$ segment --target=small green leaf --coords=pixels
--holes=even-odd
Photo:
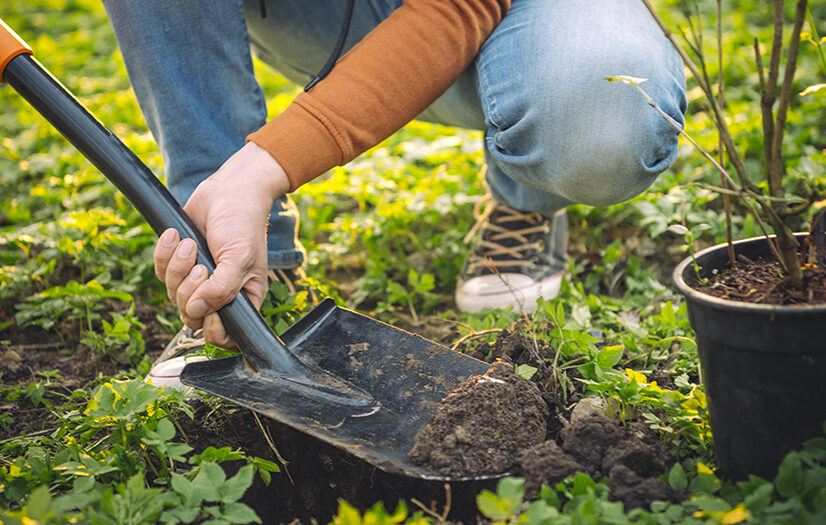
[[[675,490],[681,491],[686,489],[688,485],[687,477],[685,472],[682,466],[677,462],[671,469],[668,476],[668,482],[671,487]]]
[[[236,475],[226,481],[220,489],[222,502],[227,503],[234,502],[241,498],[247,489],[251,487],[254,469],[253,465],[246,465],[240,469]]]
[[[624,345],[609,345],[599,350],[597,357],[597,362],[601,368],[608,369],[614,367],[621,359],[625,349]]]
[[[703,495],[692,497],[691,502],[696,505],[702,510],[706,512],[713,513],[724,512],[731,509],[731,505],[721,499]]]
[[[801,492],[803,483],[803,474],[801,458],[798,452],[790,452],[783,460],[778,470],[778,473],[775,479],[775,485],[780,495],[788,498]]]
[[[192,481],[198,491],[198,498],[212,502],[220,501],[221,497],[219,490],[224,481],[225,475],[221,467],[213,463],[205,462],[200,465],[200,470]]]
[[[535,374],[538,370],[537,368],[526,364],[521,364],[516,367],[515,373],[525,379],[530,380]]]
[[[760,512],[768,507],[771,502],[771,496],[774,490],[774,488],[771,483],[766,482],[756,489],[744,499],[744,503],[749,510],[753,513]]]
[[[478,509],[484,516],[492,520],[501,521],[507,520],[511,517],[510,506],[506,500],[487,490],[483,490],[476,498]]]
[[[194,483],[190,481],[180,474],[172,473],[171,478],[171,486],[173,490],[181,496],[185,505],[190,506],[196,506],[200,505],[202,498]]]
[[[340,499],[337,513],[332,523],[336,525],[362,525],[361,513],[354,507],[342,499]]]
[[[523,515],[526,519],[526,525],[537,525],[546,523],[550,523],[550,520],[559,516],[559,511],[545,502],[541,500],[539,501],[535,501],[528,506]]]
[[[173,423],[166,418],[162,418],[164,419],[159,420],[155,431],[158,435],[158,437],[164,441],[168,441],[174,438],[176,431]]]
[[[77,493],[81,493],[86,492],[90,490],[94,487],[95,483],[95,477],[87,475],[76,477],[73,481],[73,490]]]
[[[704,491],[711,493],[715,493],[721,488],[721,483],[715,474],[709,467],[702,463],[698,462],[697,465],[698,478]]]
[[[47,485],[42,485],[33,490],[27,503],[28,515],[35,520],[45,520],[47,516],[51,502],[51,497]]]
[[[506,477],[499,481],[497,485],[497,494],[501,497],[511,501],[517,502],[521,504],[524,497],[524,479],[511,477]]]
[[[238,524],[255,523],[262,523],[261,520],[250,507],[245,504],[236,502],[225,503],[223,507],[221,517],[230,523]]]

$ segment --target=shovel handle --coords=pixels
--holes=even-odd
[[[175,228],[182,238],[192,238],[198,245],[197,263],[205,266],[211,275],[216,268],[204,237],[174,198],[145,164],[100,122],[40,64],[31,56],[31,49],[0,20],[0,77],[11,86],[105,175],[127,197],[158,235],[168,228]],[[294,377],[305,377],[304,367],[286,348],[283,342],[272,332],[246,295],[241,291],[234,300],[218,311],[226,330],[253,366],[258,369],[267,369]]]

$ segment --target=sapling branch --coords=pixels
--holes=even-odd
[[[769,200],[765,199],[761,190],[752,182],[729,129],[720,103],[711,90],[706,72],[700,71],[686,53],[652,6],[649,0],[642,0],[649,12],[695,78],[711,108],[711,115],[735,172],[745,193],[757,201],[777,235],[776,245],[770,241],[772,250],[787,272],[789,286],[799,288],[802,284],[803,278],[797,251],[798,243],[792,231]],[[807,0],[798,0],[792,39],[781,95],[782,108],[778,108],[778,120],[773,119],[772,110],[776,94],[782,48],[783,10],[783,0],[774,0],[774,33],[768,78],[763,82],[763,75],[758,72],[761,79],[761,107],[764,113],[764,142],[769,143],[767,163],[771,197],[783,195],[782,179],[771,180],[772,175],[778,173],[782,178],[782,129],[778,131],[778,126],[785,126],[785,116],[790,99],[802,23],[806,13]],[[708,155],[703,154],[720,171],[722,166]],[[780,171],[771,172],[773,166]],[[759,45],[755,53],[759,57]],[[772,125],[765,123],[770,118]],[[698,61],[704,64],[701,56]]]
[[[649,105],[653,108],[673,127],[701,153],[719,172],[726,182],[737,191],[743,202],[749,209],[764,235],[775,257],[785,266],[785,260],[782,256],[782,253],[772,240],[760,216],[746,197],[750,197],[756,200],[764,211],[783,225],[781,220],[763,194],[739,186],[720,163],[691,137],[683,129],[673,118],[662,110],[638,84],[646,79],[618,75],[613,77],[604,77],[609,81],[620,81],[634,86],[646,99]],[[771,222],[777,233],[775,221]]]
[[[717,54],[718,68],[718,103],[724,107],[724,87],[723,64],[722,41],[722,0],[717,0],[717,18],[716,33],[718,56]],[[733,243],[733,237],[731,211],[731,202],[729,194],[723,193],[722,198],[725,217],[727,248],[730,264],[734,264],[735,260],[735,255]],[[725,155],[723,142],[721,138],[718,139],[719,164],[723,165],[725,161]],[[721,173],[721,186],[728,188],[729,186],[724,176]]]
[[[734,196],[742,198],[746,195],[744,191],[740,189],[733,189],[729,186],[725,187],[706,183],[699,182],[687,184],[690,186],[696,186],[700,188],[710,190],[716,193],[729,196]],[[763,196],[763,198],[771,202],[781,202],[790,206],[788,209],[793,209],[792,206],[810,206],[812,201],[796,197],[777,197]]]
[[[754,38],[754,45],[755,59],[761,91],[761,119],[764,141],[764,153],[767,167],[771,161],[772,155],[771,144],[774,133],[774,125],[773,112],[774,96],[775,86],[770,87],[766,80],[760,48],[757,38]],[[776,196],[777,192],[774,185],[776,183],[770,179],[768,181],[770,195]]]
[[[649,0],[642,1],[655,21],[682,59],[684,64],[692,74],[709,102],[712,110],[711,115],[725,146],[729,159],[737,174],[743,187],[755,193],[760,191],[749,177],[744,164],[734,143],[733,137],[729,130],[721,108],[708,83],[704,80],[704,76],[691,59],[654,9]]]
[[[768,165],[768,174],[769,180],[775,179],[777,193],[772,193],[773,197],[783,193],[782,180],[784,168],[782,149],[782,144],[787,113],[790,101],[800,42],[800,35],[806,12],[807,0],[798,0],[784,75],[779,98],[774,129],[775,133],[771,138],[771,160]],[[782,0],[778,0],[781,5],[781,17],[782,15]]]

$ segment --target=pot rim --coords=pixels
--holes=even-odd
[[[811,305],[773,305],[754,303],[749,303],[714,297],[691,287],[683,277],[687,267],[692,264],[692,257],[688,256],[676,266],[672,274],[672,278],[679,291],[688,299],[731,310],[784,314],[782,315],[809,314],[817,312],[826,312],[826,303]],[[727,243],[722,243],[704,249],[694,255],[697,260],[709,253],[726,248]],[[733,245],[745,244],[766,239],[765,235],[734,241]],[[795,233],[796,237],[809,235],[805,233]],[[772,234],[769,238],[776,238]]]

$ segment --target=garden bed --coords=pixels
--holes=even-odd
[[[515,365],[531,366],[553,361],[546,344],[532,349],[523,333],[503,331],[492,345],[484,342],[467,349],[472,355],[496,363],[486,377],[499,389],[479,395],[450,395],[444,404],[450,417],[433,418],[440,438],[428,444],[444,452],[445,442],[451,442],[450,465],[434,465],[434,476],[445,475],[466,480],[446,484],[441,481],[414,479],[384,472],[329,445],[245,409],[210,398],[189,398],[195,418],[177,417],[182,439],[197,454],[208,447],[240,449],[248,456],[264,458],[279,463],[283,470],[267,486],[258,477],[242,499],[267,523],[317,520],[324,522],[334,517],[341,498],[363,510],[380,501],[392,506],[396,501],[415,499],[439,514],[449,505],[451,520],[472,522],[478,514],[476,498],[482,489],[493,490],[501,474],[524,476],[527,495],[534,498],[542,484],[553,486],[577,472],[610,479],[611,498],[623,502],[626,508],[647,507],[655,500],[678,502],[686,496],[657,478],[666,474],[676,459],[669,455],[657,434],[640,422],[620,422],[600,397],[583,397],[579,387],[565,400],[545,370],[535,372],[531,382],[514,373]],[[58,427],[47,401],[60,402],[53,392],[71,393],[87,384],[96,370],[119,369],[124,358],[116,354],[101,356],[84,347],[74,354],[62,354],[48,344],[22,352],[6,349],[6,366],[0,379],[8,390],[21,389],[20,401],[8,401],[2,406],[13,422],[0,431],[0,442],[22,435],[34,437],[53,434]],[[33,377],[42,379],[43,392],[25,392]],[[239,461],[223,464],[231,476],[244,462]],[[458,391],[467,394],[480,378],[473,378]]]

